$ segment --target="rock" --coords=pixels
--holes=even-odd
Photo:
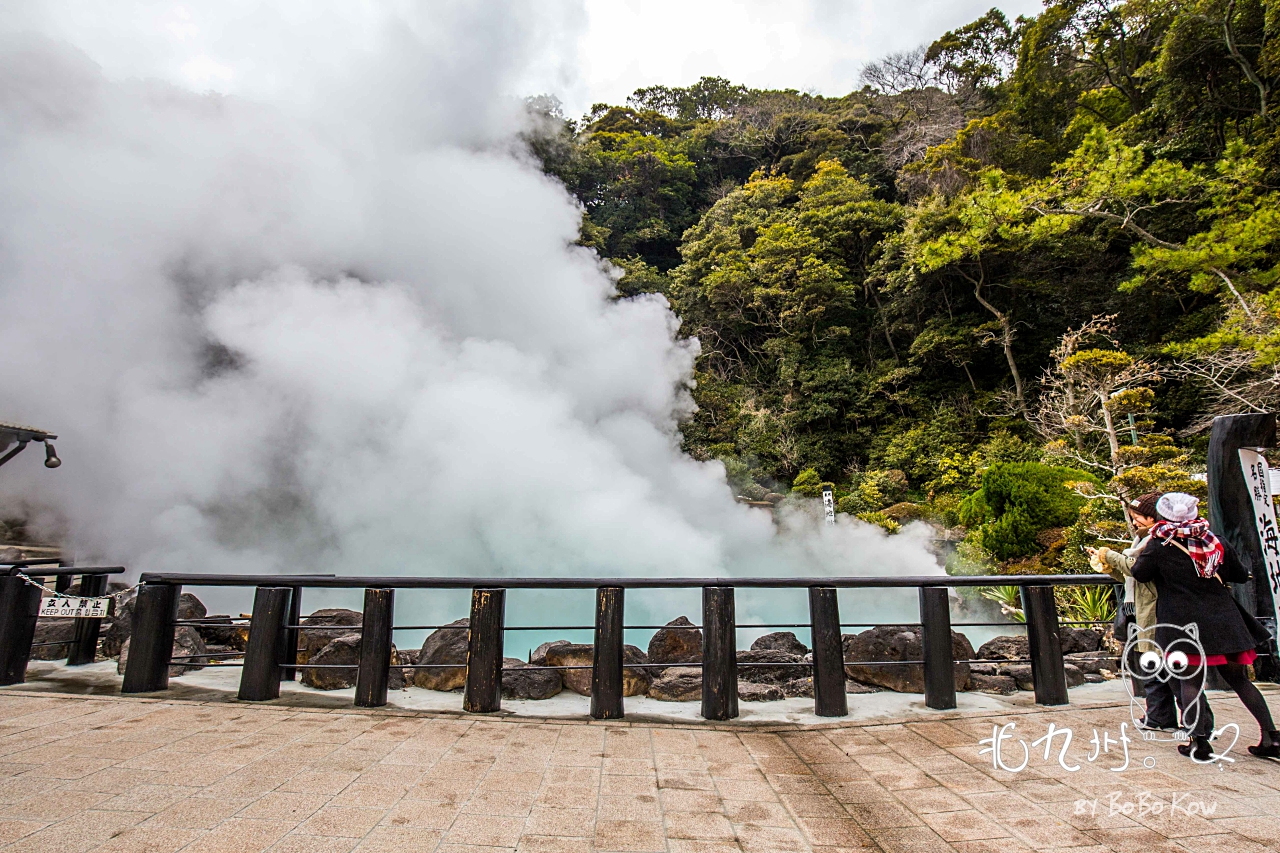
[[[971,673],[971,690],[1004,695],[1009,695],[1017,692],[1019,688],[1017,683],[1012,677],[990,674],[983,674]]]
[[[205,618],[217,622],[206,622],[195,627],[207,644],[224,645],[239,651],[244,651],[247,646],[249,628],[247,624],[233,624],[231,617],[226,615],[205,616]]]
[[[786,698],[781,686],[774,684],[767,684],[747,682],[738,682],[738,697],[740,701],[753,702],[780,700]]]
[[[304,626],[336,626],[350,628],[360,627],[362,623],[362,613],[344,608],[327,608],[318,610],[303,618],[300,624]],[[348,632],[333,630],[308,630],[304,628],[299,631],[299,645],[298,660],[300,664],[311,662],[311,657],[319,652],[333,640],[340,636],[345,636]]]
[[[976,656],[981,659],[992,660],[1024,660],[1029,658],[1029,640],[1024,636],[998,636],[983,644],[978,650]]]
[[[668,623],[666,627],[658,630],[651,639],[648,648],[647,658],[650,663],[666,664],[693,663],[701,662],[703,636],[701,630],[693,628],[693,624],[686,616],[680,616]],[[652,670],[656,674],[660,674],[663,670]]]
[[[803,656],[809,653],[808,647],[801,643],[793,632],[774,632],[765,635],[755,640],[750,647],[752,651],[767,650],[779,651],[796,655]]]
[[[562,676],[559,671],[537,669],[532,665],[514,658],[504,658],[504,670],[501,677],[502,698],[540,700],[549,698],[561,692],[563,684]]]
[[[1091,652],[1101,651],[1107,633],[1099,629],[1086,628],[1082,629],[1069,626],[1060,626],[1059,635],[1063,654],[1067,654]]]
[[[808,676],[810,672],[808,668],[800,665],[802,659],[801,655],[768,649],[754,650],[737,652],[738,674],[739,681],[763,684],[781,684],[787,681]],[[780,664],[777,666],[765,666],[756,664]]]
[[[1089,673],[1084,675],[1084,679],[1085,683],[1095,684],[1098,683],[1103,683],[1107,680],[1104,676],[1100,674]]]
[[[655,679],[649,687],[648,694],[651,698],[661,701],[700,701],[702,693],[702,673],[700,668],[692,667],[671,667],[662,671],[661,675]]]
[[[311,655],[308,662],[316,664],[349,666],[351,668],[335,669],[302,669],[301,682],[307,686],[322,690],[335,690],[355,686],[360,653],[361,635],[352,633],[339,636],[333,639],[317,652]]]
[[[1105,656],[1099,652],[1087,652],[1065,655],[1065,662],[1075,666],[1085,674],[1098,674],[1104,669],[1114,671],[1119,669],[1119,662],[1116,658]]]
[[[915,626],[879,626],[855,635],[843,635],[844,661],[896,661],[919,660],[923,657],[920,629]],[[923,668],[922,664],[882,664],[865,666],[846,666],[846,676],[851,679],[883,687],[899,692],[924,693]],[[965,635],[952,631],[953,657],[958,661],[966,661],[975,657],[972,647]],[[954,670],[956,691],[968,690],[970,685],[970,671],[968,663],[955,663]]]
[[[846,694],[866,694],[882,692],[880,688],[865,684],[852,680],[846,679]]]
[[[536,665],[543,666],[547,665],[547,653],[550,648],[571,644],[566,640],[557,640],[543,643],[534,650],[530,656],[530,663]]]
[[[202,669],[199,663],[208,662],[209,658],[208,650],[198,632],[191,626],[183,625],[176,628],[172,656],[190,656],[194,658],[195,663],[180,662],[169,667],[169,677],[180,677],[184,672]],[[126,638],[118,653],[117,673],[123,675],[127,666],[129,639]]]
[[[115,594],[114,610],[111,616],[103,621],[101,632],[101,645],[103,654],[108,657],[114,657],[119,654],[130,633],[137,587],[131,587]],[[205,606],[193,593],[181,593],[179,601],[177,619],[203,619],[207,613]]]
[[[451,623],[448,627],[437,629],[425,639],[417,658],[418,665],[436,665],[428,669],[413,670],[413,684],[422,688],[440,691],[460,690],[465,684],[468,653],[468,633],[469,619],[464,618]],[[458,665],[462,666],[445,667],[440,665]]]
[[[48,661],[66,659],[69,654],[69,643],[73,638],[77,620],[68,618],[42,618],[37,621],[32,644],[47,643],[59,643],[59,645],[47,646],[34,646],[31,650],[31,659]]]
[[[1081,686],[1085,681],[1084,674],[1077,666],[1070,664],[1064,664],[1064,668],[1067,686],[1070,688]]]
[[[591,667],[594,661],[594,646],[590,644],[577,644],[567,643],[563,645],[555,644],[546,651],[547,665],[558,666],[589,667],[584,669],[567,669],[561,671],[564,686],[581,695],[590,695],[592,675]],[[644,669],[624,667],[623,684],[623,696],[643,695],[649,688],[650,677]],[[624,663],[648,663],[647,657],[636,646],[626,645],[624,649]]]
[[[102,653],[107,657],[116,657],[121,654],[123,645],[129,638],[134,601],[136,597],[136,587],[130,587],[115,594],[112,614],[102,622],[100,633],[100,645]]]
[[[970,669],[971,675],[997,675],[997,668],[995,664],[971,664]]]
[[[1018,664],[1000,668],[1000,673],[1013,679],[1020,690],[1030,691],[1034,690],[1034,683],[1030,664]]]
[[[812,698],[814,695],[814,687],[812,677],[805,677],[791,680],[781,685],[784,695],[789,698],[795,698],[799,697]]]

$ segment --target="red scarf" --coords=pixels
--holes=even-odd
[[[1172,541],[1183,547],[1191,558],[1200,577],[1205,579],[1213,577],[1225,556],[1225,550],[1219,539],[1210,531],[1208,521],[1201,517],[1187,522],[1177,523],[1166,521],[1158,521],[1151,530],[1152,535],[1166,542]]]

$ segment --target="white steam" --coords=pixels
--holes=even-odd
[[[719,463],[699,463],[679,452],[678,420],[693,407],[687,389],[697,344],[677,339],[678,320],[659,296],[616,302],[611,278],[590,251],[573,246],[580,214],[569,194],[514,152],[519,109],[504,94],[520,52],[515,24],[473,31],[482,14],[438,19],[432,38],[393,28],[381,56],[329,81],[333,101],[316,110],[195,93],[156,81],[110,80],[76,47],[37,35],[0,35],[0,420],[26,421],[58,433],[62,468],[47,472],[31,450],[0,470],[0,505],[59,520],[81,559],[121,561],[133,570],[497,575],[925,574],[938,571],[919,530],[891,538],[848,518],[828,528],[810,508],[792,512],[779,533],[768,513],[736,505]],[[458,62],[455,34],[478,59]]]

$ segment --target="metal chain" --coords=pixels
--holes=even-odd
[[[27,584],[35,587],[45,592],[49,591],[47,587],[42,583],[37,582],[25,574],[19,571],[15,575],[20,578]],[[101,600],[114,598],[114,595],[96,596],[85,596],[83,595],[71,596],[65,593],[60,593],[54,592],[54,597],[75,597],[90,600]]]

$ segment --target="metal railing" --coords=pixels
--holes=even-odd
[[[122,689],[126,694],[166,690],[170,664],[187,660],[172,655],[176,626],[198,620],[177,620],[177,605],[183,586],[256,587],[243,664],[213,664],[243,667],[238,695],[241,700],[262,701],[279,698],[280,684],[301,669],[355,669],[355,705],[373,708],[387,704],[390,669],[466,669],[463,710],[482,714],[501,710],[504,635],[511,630],[593,630],[593,664],[542,668],[591,671],[590,712],[595,719],[618,719],[624,715],[624,670],[690,666],[702,668],[702,717],[722,721],[738,716],[738,668],[762,667],[811,669],[816,714],[823,716],[847,716],[845,666],[910,665],[922,666],[925,704],[934,709],[956,708],[955,665],[963,662],[953,655],[948,587],[1020,586],[1036,701],[1050,706],[1069,701],[1053,587],[1115,583],[1106,575],[1078,575],[768,578],[572,578],[353,577],[325,575],[248,575],[143,573],[135,601],[129,654]],[[909,661],[844,661],[841,628],[874,626],[841,624],[836,593],[838,589],[915,588],[919,593],[922,658]],[[595,624],[586,626],[505,626],[505,596],[508,589],[595,589]],[[672,589],[702,588],[703,618],[698,626],[626,625],[623,618],[626,589]],[[468,625],[394,625],[393,612],[396,589],[465,589],[472,589]],[[810,623],[738,626],[734,617],[735,588],[808,589]],[[807,627],[811,630],[812,662],[740,663],[737,659],[737,628]],[[624,662],[625,629],[702,630],[702,661],[686,664]],[[467,630],[467,663],[391,664],[394,630]],[[304,588],[365,589],[361,626],[304,625],[301,620],[300,597]],[[361,633],[358,664],[298,664],[298,633],[303,630]]]

